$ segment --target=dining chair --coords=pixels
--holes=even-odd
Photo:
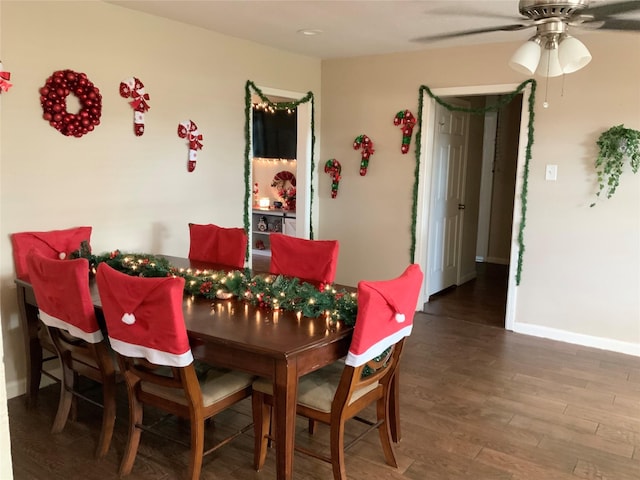
[[[296,414],[330,425],[330,457],[301,447],[295,447],[299,451],[332,463],[334,480],[347,480],[343,452],[372,429],[378,430],[386,463],[391,466],[398,467],[392,445],[389,415],[391,384],[398,367],[405,339],[411,332],[423,275],[418,265],[412,264],[398,277],[392,280],[371,282],[362,280],[358,285],[358,310],[353,335],[348,354],[344,361],[339,361],[301,377],[299,381]],[[265,463],[271,421],[270,408],[273,404],[273,389],[271,380],[260,378],[253,383],[252,405],[254,425],[254,467],[259,471]],[[368,424],[367,430],[346,446],[344,440],[345,422],[352,418]],[[371,422],[357,415],[374,402],[376,406],[376,422]]]
[[[99,459],[107,454],[113,433],[116,415],[116,371],[109,347],[106,343],[96,317],[89,287],[89,263],[87,259],[63,260],[47,258],[36,252],[32,252],[26,258],[40,319],[46,326],[62,367],[62,377],[58,407],[52,428],[52,433],[61,432],[66,424],[74,397],[86,400],[93,404],[103,407],[101,432],[96,451],[96,455]],[[85,377],[102,384],[102,405],[79,390],[76,381],[78,377]]]
[[[138,450],[142,430],[152,430],[151,426],[143,424],[143,410],[146,405],[190,421],[190,452],[187,478],[194,480],[200,478],[203,456],[216,450],[250,428],[250,425],[231,435],[205,451],[204,444],[205,421],[238,402],[250,396],[253,377],[248,374],[213,367],[196,369],[183,317],[183,299],[184,279],[177,277],[147,278],[125,275],[102,262],[97,269],[97,283],[110,343],[117,356],[119,365],[127,386],[129,403],[129,436],[120,468],[120,476],[131,472]]]
[[[31,251],[35,251],[46,257],[54,259],[66,258],[72,252],[79,249],[85,240],[89,245],[92,231],[92,226],[82,226],[67,229],[46,231],[33,231],[19,232],[11,234],[11,240],[16,278],[28,282],[30,277],[26,258]],[[56,382],[61,382],[60,378],[48,369],[43,367],[58,359],[55,348],[51,341],[46,329],[38,327],[36,331],[30,331],[24,323],[22,326],[25,339],[25,348],[27,356],[28,383],[27,390],[27,399],[30,406],[34,406],[37,399],[37,392],[43,375]],[[19,308],[29,308],[18,298]],[[27,312],[21,310],[21,319],[26,316]],[[17,289],[18,297],[22,293],[22,289]]]
[[[318,285],[322,283],[332,283],[335,279],[339,248],[338,240],[310,240],[286,235],[279,233],[270,234],[271,254],[270,273],[300,278],[301,280]]]
[[[230,228],[222,227],[212,224],[199,224],[189,223],[190,239],[190,246],[188,258],[192,260],[208,262],[231,266],[240,269],[244,268],[248,238],[244,229],[235,227]]]

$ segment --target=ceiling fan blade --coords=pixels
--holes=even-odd
[[[633,31],[640,31],[640,20],[632,20],[608,18],[602,21],[598,29],[603,30],[610,30]]]
[[[640,10],[640,0],[629,0],[625,1],[622,1],[600,4],[589,7],[581,11],[580,14],[592,16],[596,20],[604,19],[609,16],[621,14],[638,10]]]
[[[489,27],[478,29],[454,32],[446,33],[437,35],[425,36],[411,40],[415,42],[429,42],[448,39],[470,35],[500,31],[515,31],[533,27],[536,25],[530,24],[511,24],[513,25],[508,25]]]
[[[467,16],[508,20],[514,22],[527,20],[523,16],[497,13],[465,6],[464,10],[452,8],[448,6],[446,7],[437,7],[429,9],[425,13],[428,15],[438,15]]]

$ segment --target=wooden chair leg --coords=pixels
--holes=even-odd
[[[61,361],[62,369],[62,380],[60,386],[60,395],[57,413],[56,414],[51,431],[53,433],[58,433],[62,431],[67,421],[72,404],[73,398],[72,392],[76,383],[74,383],[76,377],[74,372],[68,367],[64,361]]]
[[[266,459],[268,438],[267,434],[271,425],[271,416],[269,407],[265,403],[263,394],[254,390],[252,394],[252,406],[254,430],[254,467],[256,471],[260,471],[264,465]]]
[[[135,397],[135,392],[129,391],[129,407],[130,411],[129,430],[129,434],[127,444],[120,467],[119,475],[121,476],[128,475],[131,471],[136,457],[141,435],[141,430],[135,426],[142,423],[143,417],[143,408],[141,403]]]
[[[110,378],[103,379],[102,390],[103,388],[103,413],[101,433],[96,452],[96,458],[103,458],[108,452],[113,434],[116,416],[116,386],[115,375]]]
[[[316,427],[317,422],[313,419],[309,418],[308,421],[308,431],[310,435],[314,435]]]
[[[344,420],[334,421],[332,420],[330,427],[330,440],[331,444],[330,448],[333,473],[334,480],[345,480],[347,479],[344,461]]]
[[[195,415],[198,412],[192,412],[191,421],[191,443],[189,465],[189,469],[187,477],[192,480],[198,480],[200,476],[202,466],[204,447],[204,417]]]
[[[387,395],[378,400],[376,408],[378,421],[383,420],[383,422],[377,427],[386,463],[391,466],[397,468],[397,463],[392,444],[392,435],[388,413],[389,413],[389,395]]]

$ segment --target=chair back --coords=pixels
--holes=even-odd
[[[11,238],[16,277],[22,280],[28,281],[30,280],[26,257],[33,250],[43,256],[54,259],[64,259],[72,252],[80,248],[81,242],[85,241],[89,244],[92,231],[92,227],[88,226],[81,226],[62,230],[58,230],[38,232],[21,232],[12,234]]]
[[[358,311],[351,344],[345,363],[350,366],[357,367],[380,355],[386,350],[411,333],[414,315],[423,278],[423,274],[418,264],[412,264],[397,278],[385,281],[362,281],[358,283]]]
[[[188,339],[182,310],[184,278],[174,277],[148,278],[131,276],[117,271],[105,263],[101,263],[98,268],[96,277],[110,344],[115,351],[126,357],[143,358],[154,364],[175,367],[184,367],[192,363],[193,358]]]
[[[99,327],[96,317],[89,287],[89,264],[86,259],[62,260],[48,258],[33,250],[26,258],[26,262],[42,322],[48,326],[65,330],[75,337],[81,338],[89,343],[97,343],[103,340],[103,335]]]
[[[228,228],[222,227],[212,224],[197,224],[189,223],[190,237],[190,248],[188,257],[192,260],[209,262],[232,266],[240,269],[244,267],[246,251],[248,240],[246,232],[241,228]]]
[[[270,237],[271,251],[270,273],[300,278],[315,284],[324,283],[332,283],[335,279],[339,248],[338,240],[311,240],[294,237],[278,233],[272,233]]]

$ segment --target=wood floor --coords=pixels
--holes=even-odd
[[[408,341],[401,367],[401,400],[402,440],[396,447],[399,469],[386,466],[376,433],[369,435],[346,453],[347,476],[353,480],[574,480],[579,479],[640,480],[640,358],[512,333],[486,324],[462,320],[460,311],[433,303],[429,313],[417,313],[413,333]],[[105,460],[92,459],[99,431],[99,409],[83,402],[78,404],[77,421],[69,423],[62,434],[49,434],[57,402],[57,390],[55,386],[43,389],[38,407],[27,411],[23,397],[11,399],[8,404],[15,480],[105,480],[118,478],[117,471],[127,435],[125,423],[127,417],[126,392],[121,391],[114,442]],[[275,480],[274,455],[270,452],[263,472],[252,470],[253,439],[251,430],[205,459],[202,479],[237,480]],[[165,480],[181,478],[187,463],[186,448],[143,433],[141,447],[130,480]],[[295,479],[331,479],[330,465],[296,453],[294,464]],[[251,421],[249,401],[218,416],[207,432],[222,435],[229,424],[238,428]],[[327,449],[329,430],[320,425],[314,437],[307,435],[305,422],[299,420],[297,443]],[[167,423],[164,430],[188,440],[183,424]],[[347,424],[347,438],[358,433],[362,428],[357,424]],[[480,310],[472,314],[478,318],[494,316]]]

